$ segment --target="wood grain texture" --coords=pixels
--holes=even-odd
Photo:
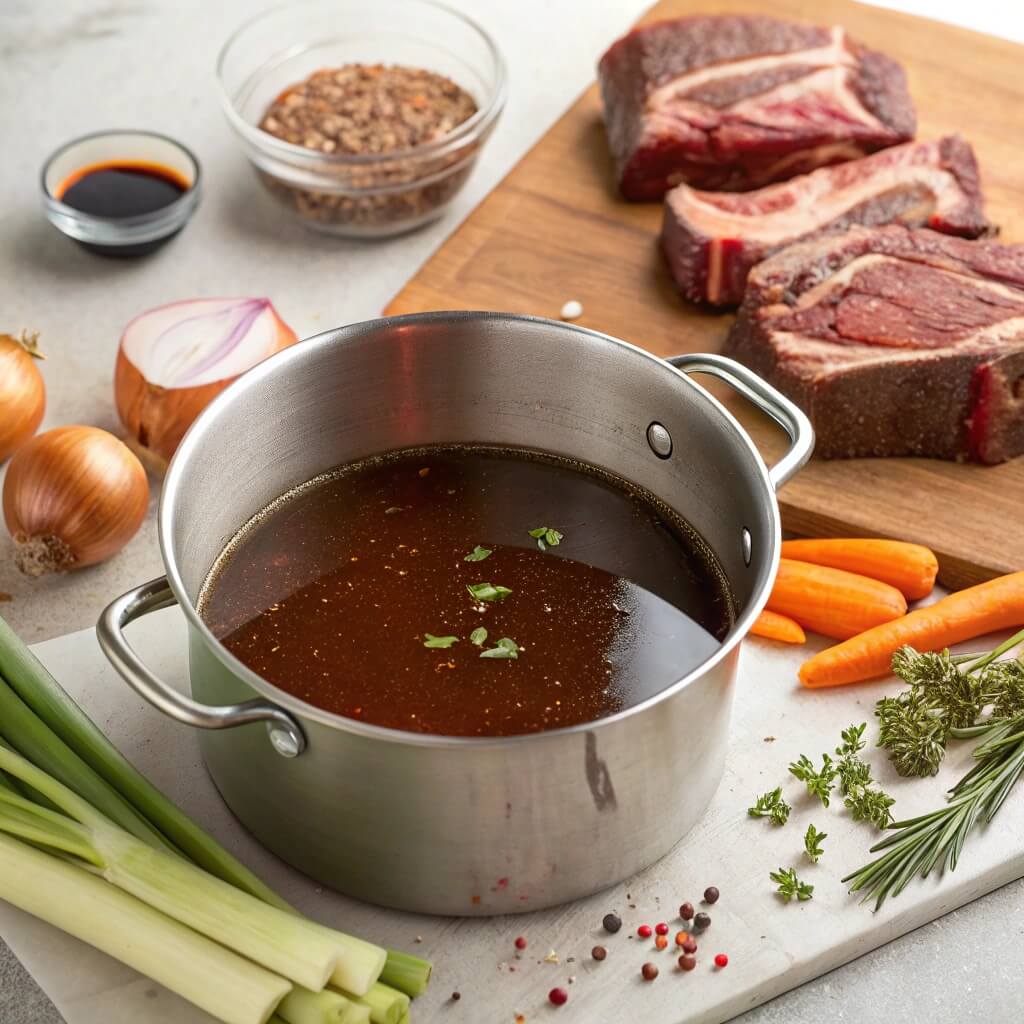
[[[487,309],[556,317],[565,300],[578,299],[586,309],[581,324],[641,345],[659,355],[720,350],[733,316],[701,311],[680,299],[656,249],[662,204],[630,204],[617,197],[596,87],[592,86],[551,129],[386,308],[392,314],[441,309]],[[1019,527],[1024,500],[1024,458],[996,468],[918,459],[815,460],[779,494],[785,528],[806,535],[878,535],[910,540],[932,546],[940,558],[940,579],[953,588],[1024,567],[1024,531]],[[905,66],[918,112],[921,139],[959,131],[973,143],[982,169],[988,211],[1007,241],[1024,241],[1024,164],[1019,157],[1024,128],[1024,47],[962,29],[845,0],[776,0],[772,14],[846,26],[853,36],[894,56]],[[760,0],[662,0],[643,20],[690,14],[766,10]],[[712,387],[750,431],[768,462],[781,450],[782,440],[769,423],[727,392]]]

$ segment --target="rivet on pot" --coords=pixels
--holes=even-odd
[[[671,435],[663,425],[655,421],[650,424],[647,430],[647,439],[650,447],[656,456],[665,460],[671,456],[673,447]]]
[[[750,531],[744,527],[741,536],[742,550],[745,566],[750,567],[752,556],[752,539]]]
[[[268,725],[268,734],[271,744],[279,755],[288,758],[294,758],[300,753],[304,744],[290,731],[278,725]]]

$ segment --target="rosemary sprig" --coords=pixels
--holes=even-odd
[[[789,804],[783,799],[781,786],[774,790],[758,796],[755,805],[747,809],[750,817],[768,817],[773,825],[780,826],[784,825],[788,819],[791,809]]]
[[[954,871],[968,835],[978,821],[991,822],[1013,786],[1024,772],[1024,709],[1014,716],[977,725],[950,729],[953,738],[983,737],[983,742],[972,752],[977,764],[951,789],[947,804],[936,811],[893,824],[894,832],[872,847],[871,852],[885,851],[873,861],[843,879],[852,882],[851,892],[864,892],[864,901],[874,899],[876,912],[888,896],[897,896],[915,876],[926,877],[936,868]]]

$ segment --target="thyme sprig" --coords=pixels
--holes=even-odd
[[[775,826],[783,826],[788,819],[791,809],[789,804],[783,799],[781,786],[757,797],[755,805],[747,809],[750,817],[768,817]]]
[[[898,773],[905,776],[936,775],[943,758],[948,740],[955,731],[972,727],[989,707],[993,718],[1006,718],[1024,710],[1024,666],[1018,658],[1000,662],[996,659],[1024,642],[1024,630],[991,651],[972,655],[951,656],[947,650],[940,653],[920,653],[910,647],[901,647],[892,657],[893,672],[909,684],[909,688],[894,697],[882,698],[875,707],[879,722],[879,744],[888,750],[892,762]]]
[[[770,872],[769,878],[777,884],[776,893],[787,903],[794,898],[800,901],[811,900],[814,886],[800,881],[794,868],[784,869],[780,867],[778,871]]]
[[[824,851],[821,845],[822,841],[827,838],[827,833],[819,832],[813,824],[809,824],[804,837],[804,847],[806,856],[814,863],[817,863]]]
[[[838,768],[830,756],[825,752],[821,770],[815,770],[813,762],[805,755],[800,755],[798,761],[791,763],[789,767],[790,773],[805,783],[808,793],[818,797],[825,807],[829,807],[830,795],[834,786]]]

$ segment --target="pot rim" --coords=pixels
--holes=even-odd
[[[645,712],[676,694],[732,655],[767,602],[781,555],[781,527],[777,498],[765,464],[749,435],[719,400],[665,360],[633,344],[598,331],[557,320],[521,314],[463,310],[440,311],[381,317],[324,331],[276,353],[242,375],[208,405],[185,434],[168,467],[158,508],[158,540],[168,583],[190,627],[194,629],[224,666],[258,693],[304,721],[312,720],[331,728],[365,737],[404,745],[443,748],[498,748],[592,732],[621,722]],[[319,348],[353,342],[365,333],[398,323],[448,321],[453,319],[513,321],[554,326],[567,333],[582,335],[625,349],[659,365],[660,369],[677,377],[680,387],[691,388],[715,409],[725,428],[731,431],[750,454],[768,501],[772,543],[767,575],[719,648],[691,671],[642,702],[605,717],[557,729],[516,735],[473,737],[418,733],[365,723],[316,707],[273,685],[229,652],[211,632],[188,595],[172,550],[171,510],[179,489],[181,472],[193,453],[205,442],[218,414],[248,389],[255,388],[268,376],[285,372],[290,362],[309,357]]]

